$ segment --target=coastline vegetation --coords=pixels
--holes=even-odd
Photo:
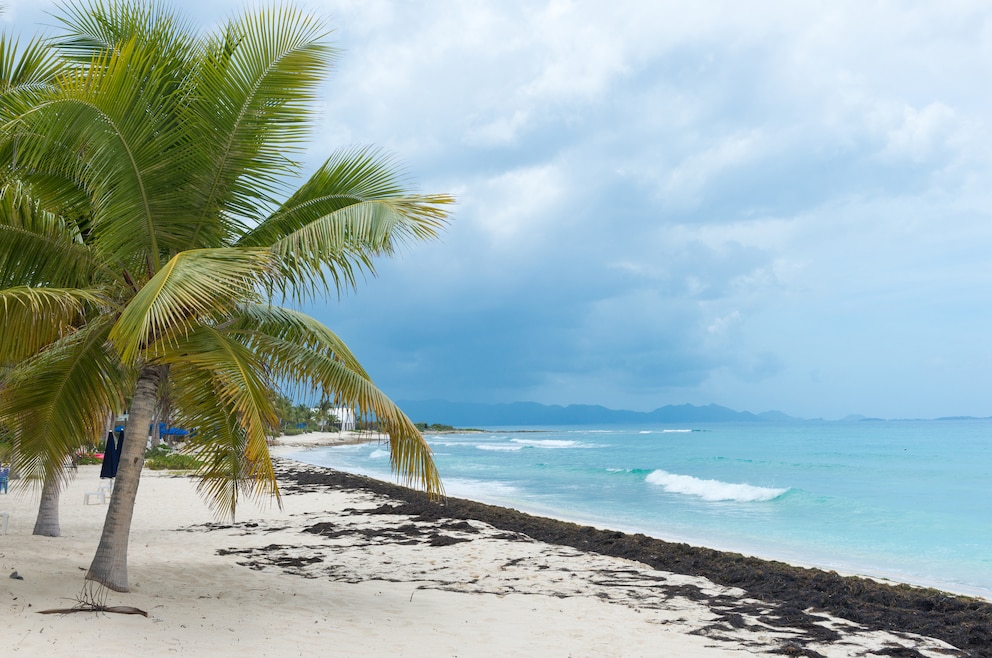
[[[433,423],[429,424],[425,422],[419,422],[415,424],[421,432],[442,433],[454,433],[477,432],[481,432],[485,430],[474,428],[458,428],[450,425],[438,423]]]
[[[191,454],[175,450],[165,445],[160,445],[145,451],[145,467],[154,470],[196,471],[203,466],[201,461]]]

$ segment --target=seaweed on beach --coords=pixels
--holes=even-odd
[[[319,467],[302,468],[279,460],[276,472],[285,491],[331,488],[366,491],[391,498],[394,502],[364,513],[404,515],[416,521],[482,521],[513,536],[522,535],[543,542],[640,562],[653,568],[679,574],[704,577],[717,584],[744,590],[748,597],[777,606],[773,611],[754,606],[747,611],[771,626],[784,625],[809,631],[819,640],[833,640],[840,636],[821,625],[817,612],[825,612],[874,630],[916,634],[940,639],[976,658],[992,658],[992,602],[904,584],[887,584],[866,578],[849,576],[680,543],[669,542],[647,536],[594,528],[458,498],[431,501],[426,494],[378,480]],[[804,640],[796,639],[784,652],[791,655],[817,655],[804,647]],[[892,646],[885,655],[917,655]],[[732,626],[735,612],[729,606],[723,623]]]

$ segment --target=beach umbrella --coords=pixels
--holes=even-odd
[[[114,433],[109,431],[104,452],[103,463],[101,469],[100,478],[115,478],[120,454],[118,443],[115,443]]]

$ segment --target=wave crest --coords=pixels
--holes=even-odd
[[[686,475],[673,474],[662,470],[655,470],[645,478],[648,483],[660,486],[667,492],[695,496],[707,501],[763,502],[772,500],[786,493],[788,489],[761,487],[746,484],[730,483],[714,480],[705,480]]]
[[[577,447],[582,447],[579,442],[571,440],[555,440],[551,439],[543,440],[537,440],[513,438],[510,442],[523,446],[528,447],[554,449],[563,449]]]

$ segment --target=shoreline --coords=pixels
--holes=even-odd
[[[270,442],[270,447],[283,448],[311,448],[332,446],[351,445],[375,442],[388,441],[388,435],[375,432],[343,430],[339,432],[311,432],[295,435],[281,435]]]
[[[135,606],[150,616],[91,613],[40,616],[36,611],[70,607],[99,539],[107,505],[84,504],[83,494],[99,485],[99,466],[82,466],[61,497],[62,538],[31,537],[38,492],[0,496],[0,511],[11,511],[9,534],[0,537],[0,576],[16,571],[24,580],[0,577],[0,604],[7,652],[33,656],[88,656],[98,645],[103,653],[162,655],[169,653],[228,656],[344,655],[456,656],[461,655],[580,656],[636,656],[675,655],[687,658],[737,658],[780,655],[831,656],[895,655],[932,658],[992,656],[992,604],[904,586],[894,587],[759,560],[583,526],[453,498],[440,505],[423,494],[388,483],[276,457],[274,461],[285,508],[241,506],[237,522],[214,520],[188,476],[156,471],[143,472],[131,531],[128,594],[110,593],[107,604]],[[809,583],[795,580],[796,574],[807,573]],[[851,615],[824,611],[828,605]],[[810,600],[817,591],[825,605]]]
[[[758,549],[738,548],[731,543],[701,538],[654,534],[650,531],[618,524],[611,526],[604,525],[595,519],[584,519],[579,516],[569,517],[557,515],[554,510],[543,510],[521,506],[508,508],[536,517],[544,517],[581,526],[588,526],[600,531],[613,532],[619,531],[626,535],[642,535],[670,544],[680,544],[753,558],[766,562],[782,563],[792,567],[836,573],[841,576],[868,579],[882,584],[940,591],[955,596],[975,599],[992,604],[992,592],[988,589],[935,579],[928,580],[924,578],[915,579],[895,572],[889,573],[875,572],[853,563],[828,564],[806,561],[799,557],[773,554]],[[466,497],[470,501],[497,507],[508,507],[498,502],[488,502]],[[380,481],[391,482],[372,476],[367,476]]]
[[[460,498],[448,497],[443,504],[431,502],[424,493],[371,477],[295,462],[306,469],[316,469],[318,474],[296,475],[298,483],[368,490],[403,502],[398,508],[404,514],[429,519],[449,518],[482,521],[500,529],[520,533],[540,541],[639,562],[661,570],[683,575],[705,577],[718,585],[743,589],[747,595],[763,601],[781,603],[796,611],[824,611],[877,630],[908,632],[938,638],[983,658],[992,657],[992,601],[928,587],[796,565],[737,553],[595,527]]]
[[[525,503],[509,508],[535,517],[544,517],[581,526],[587,526],[607,532],[621,532],[627,535],[645,536],[668,543],[685,545],[748,557],[768,562],[785,564],[792,567],[836,573],[844,577],[862,578],[893,586],[905,585],[910,587],[940,591],[951,595],[977,599],[992,605],[992,597],[987,589],[938,580],[921,578],[917,579],[894,572],[887,573],[864,568],[852,563],[826,563],[810,562],[794,556],[769,554],[757,549],[741,548],[730,544],[699,538],[652,534],[635,527],[626,527],[621,524],[608,526],[598,519],[582,518],[580,514],[575,516],[559,515],[554,509],[542,509],[538,506],[527,507]],[[331,435],[331,439],[316,435],[310,442],[279,442],[271,454],[288,459],[293,459],[292,454],[302,448],[328,447],[388,440],[388,435],[372,435],[368,433],[345,433],[346,436]],[[394,486],[401,486],[394,480],[389,480],[376,473],[352,473]],[[484,505],[506,508],[506,503],[465,498],[464,501],[475,502]],[[279,437],[283,439],[296,437]]]

